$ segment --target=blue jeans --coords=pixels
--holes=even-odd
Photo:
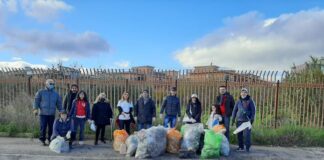
[[[227,138],[229,142],[230,138],[229,140],[230,126],[230,117],[226,116],[222,116],[222,125],[223,123],[226,129],[225,135]]]
[[[55,118],[55,116],[53,115],[40,115],[40,138],[38,138],[42,141],[45,141],[47,138],[50,142],[51,135],[52,137],[53,126]],[[46,132],[48,126],[48,136],[46,139]]]
[[[73,125],[74,129],[73,127],[74,136],[76,136],[76,135],[78,128],[80,128],[79,131],[79,141],[83,141],[84,139],[84,131],[86,120],[86,118],[74,118],[73,121]],[[75,139],[75,138],[76,137],[72,138]]]
[[[164,119],[164,127],[167,128],[168,128],[168,124],[170,123],[170,127],[173,128],[176,126],[177,117],[175,116],[166,115]]]
[[[138,131],[142,130],[143,129],[147,129],[152,127],[152,123],[138,123],[138,127],[137,125],[138,129]]]
[[[238,140],[238,144],[240,148],[244,149],[244,143],[247,150],[249,150],[251,145],[251,129],[246,128],[246,129],[242,131],[237,134]],[[242,121],[238,121],[236,125],[237,125],[237,127],[241,125],[243,123]]]

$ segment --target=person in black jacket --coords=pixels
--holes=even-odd
[[[160,117],[162,120],[163,114],[164,113],[165,113],[164,122],[164,127],[167,129],[170,122],[170,128],[174,128],[176,125],[177,120],[180,121],[181,121],[181,114],[180,101],[178,97],[176,95],[176,88],[174,87],[172,87],[169,97],[168,95],[163,102],[160,113]],[[178,115],[178,119],[177,117]]]
[[[106,143],[105,138],[105,129],[106,125],[110,125],[111,119],[112,121],[113,113],[110,104],[106,98],[106,94],[104,93],[100,93],[97,97],[94,103],[92,110],[92,116],[91,116],[93,121],[96,126],[96,133],[95,140],[94,144],[97,145],[100,132],[101,132],[101,142]]]
[[[79,90],[79,88],[77,84],[72,84],[71,87],[70,91],[66,95],[63,102],[63,106],[64,110],[68,113],[70,113],[70,111],[72,107],[72,103],[74,99],[75,99],[77,94]]]
[[[141,96],[137,101],[134,107],[134,115],[135,121],[137,121],[138,126],[138,130],[151,128],[150,127],[152,126],[152,122],[155,121],[156,113],[156,108],[155,103],[149,96],[148,90],[144,90]]]
[[[223,123],[226,129],[225,135],[229,141],[230,120],[235,103],[233,96],[228,92],[226,86],[220,86],[219,89],[219,94],[216,99],[216,105],[220,107],[220,110],[222,118],[222,125]]]
[[[186,113],[188,117],[188,118],[193,120],[192,123],[200,123],[201,121],[201,114],[202,110],[201,107],[201,103],[198,98],[197,94],[192,94],[191,99],[190,99],[186,109]]]

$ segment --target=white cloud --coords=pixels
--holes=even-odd
[[[0,68],[22,68],[26,67],[39,68],[45,68],[43,69],[47,68],[47,66],[42,64],[32,64],[25,61],[20,60],[18,61],[11,61],[13,62],[7,61],[0,61]]]
[[[12,60],[15,61],[21,61],[23,59],[19,57],[12,57]]]
[[[62,63],[60,62],[65,62],[69,61],[69,58],[67,57],[48,57],[50,58],[45,58],[44,61],[48,63],[55,64]]]
[[[0,10],[6,10],[12,12],[17,12],[17,1],[15,0],[0,0]]]
[[[123,61],[114,62],[114,65],[118,68],[128,68],[130,66],[130,62],[128,61],[123,60]]]
[[[57,18],[57,17],[61,11],[70,11],[72,8],[73,7],[69,5],[63,1],[59,0],[22,0],[21,3],[21,7],[26,15],[35,19],[39,21],[50,21],[53,19]]]
[[[294,62],[297,64],[305,62],[310,55],[319,56],[324,56],[324,32],[322,31],[324,27],[324,10],[314,9],[312,10],[302,11],[295,13],[287,14],[283,14],[277,17],[266,19],[259,13],[255,12],[251,12],[240,16],[226,19],[224,27],[220,28],[214,32],[203,37],[193,44],[175,52],[175,59],[179,61],[184,67],[191,67],[199,65],[207,65],[211,63],[224,67],[228,67],[236,69],[274,69],[281,70],[290,68]]]

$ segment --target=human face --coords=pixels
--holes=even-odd
[[[171,91],[171,95],[174,96],[176,95],[176,91]]]
[[[61,114],[60,117],[65,121],[67,118],[67,114]]]
[[[219,90],[220,95],[221,94],[225,94],[227,90],[226,89],[225,87],[220,87]]]
[[[124,93],[123,95],[123,99],[126,100],[129,98],[129,94],[128,93]]]
[[[197,100],[196,97],[193,97],[192,100],[193,103],[196,103]]]
[[[148,98],[148,92],[145,91],[142,93],[144,98]]]
[[[53,89],[55,86],[54,80],[50,79],[46,80],[46,87],[49,89]]]
[[[248,94],[246,91],[242,91],[240,95],[241,95],[241,98],[245,98]]]
[[[214,106],[212,106],[212,111],[215,112],[216,112],[216,107]]]
[[[82,91],[79,95],[79,97],[82,101],[83,100],[85,96],[83,92]]]
[[[75,86],[74,85],[71,89],[71,90],[73,93],[77,93],[78,92],[78,88]]]

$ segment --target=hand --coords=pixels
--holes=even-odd
[[[250,119],[251,125],[252,125],[254,121],[252,118],[251,121]]]
[[[66,139],[70,139],[71,137],[71,131],[68,131],[66,135]]]
[[[87,120],[89,124],[93,123],[91,122],[93,121],[89,119]]]
[[[196,120],[192,118],[191,121],[192,123],[196,123]]]
[[[163,114],[160,114],[160,119],[164,118],[163,117]]]
[[[154,117],[153,116],[152,121],[155,122],[156,118]]]
[[[181,117],[178,117],[177,120],[179,123],[181,121]]]
[[[137,117],[134,117],[134,120],[137,121]]]
[[[36,117],[38,114],[38,109],[34,109],[33,112],[33,113]]]

